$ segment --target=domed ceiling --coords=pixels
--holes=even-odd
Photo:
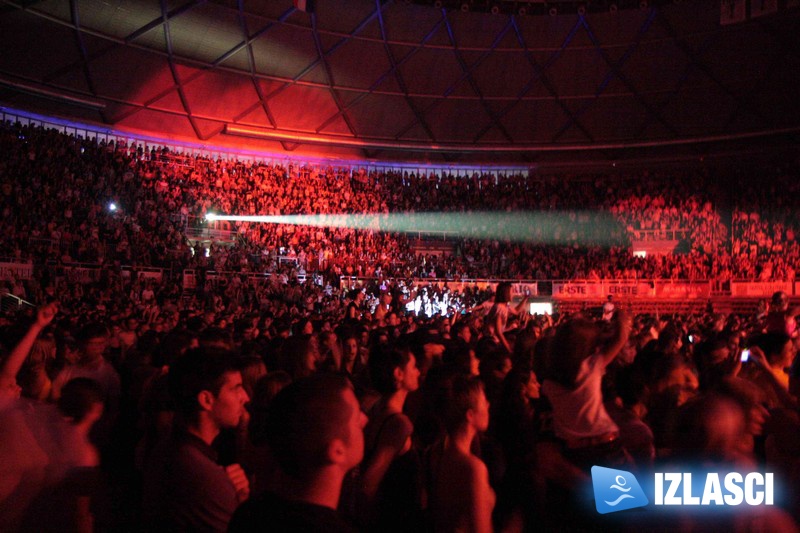
[[[762,140],[800,132],[800,2],[569,2],[443,1],[317,0],[304,11],[285,0],[0,0],[0,102],[10,107],[47,113],[127,131],[145,132],[212,145],[247,146],[267,150],[367,158],[531,162],[543,157],[572,157],[585,151],[612,157],[628,149],[673,150],[703,142]]]

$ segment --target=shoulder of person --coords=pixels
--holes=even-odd
[[[477,457],[473,455],[467,455],[465,463],[469,467],[470,474],[470,478],[473,483],[488,483],[489,477],[488,469],[485,463]]]
[[[261,528],[266,523],[266,519],[276,510],[281,508],[282,500],[272,493],[267,492],[256,498],[251,498],[238,507],[233,516],[229,525],[229,531],[254,531],[258,528]]]
[[[413,425],[410,419],[404,413],[393,413],[388,415],[382,422],[379,437],[382,441],[383,439],[405,443],[405,439],[409,437],[413,432]]]

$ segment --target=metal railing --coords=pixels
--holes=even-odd
[[[13,294],[6,292],[0,296],[0,309],[3,313],[16,312],[28,307],[35,309],[36,305]]]
[[[651,230],[635,229],[631,230],[631,239],[639,241],[670,241],[687,239],[690,235],[690,230],[685,228],[676,228],[672,229],[655,229]]]
[[[217,241],[232,242],[235,240],[237,233],[236,231],[221,230],[209,228],[187,228],[185,231],[186,238],[193,240],[200,240]]]

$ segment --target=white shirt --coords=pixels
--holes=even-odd
[[[610,321],[612,319],[615,308],[614,304],[610,301],[608,301],[603,304],[602,310],[603,308],[602,320],[606,321]]]
[[[569,389],[558,383],[548,379],[543,383],[542,391],[549,399],[553,408],[554,431],[557,437],[566,440],[572,440],[603,435],[610,432],[618,431],[618,427],[608,414],[603,404],[601,385],[603,376],[606,370],[602,355],[596,354],[585,359],[581,364],[574,389]]]

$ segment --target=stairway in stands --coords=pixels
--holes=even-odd
[[[411,241],[410,246],[412,252],[416,255],[432,255],[441,256],[454,255],[456,252],[457,246],[455,241],[450,239],[434,238],[426,238],[422,237]]]
[[[648,240],[644,241],[631,241],[631,249],[634,253],[639,252],[645,252],[648,256],[655,255],[666,255],[674,253],[680,242],[679,240]]]

